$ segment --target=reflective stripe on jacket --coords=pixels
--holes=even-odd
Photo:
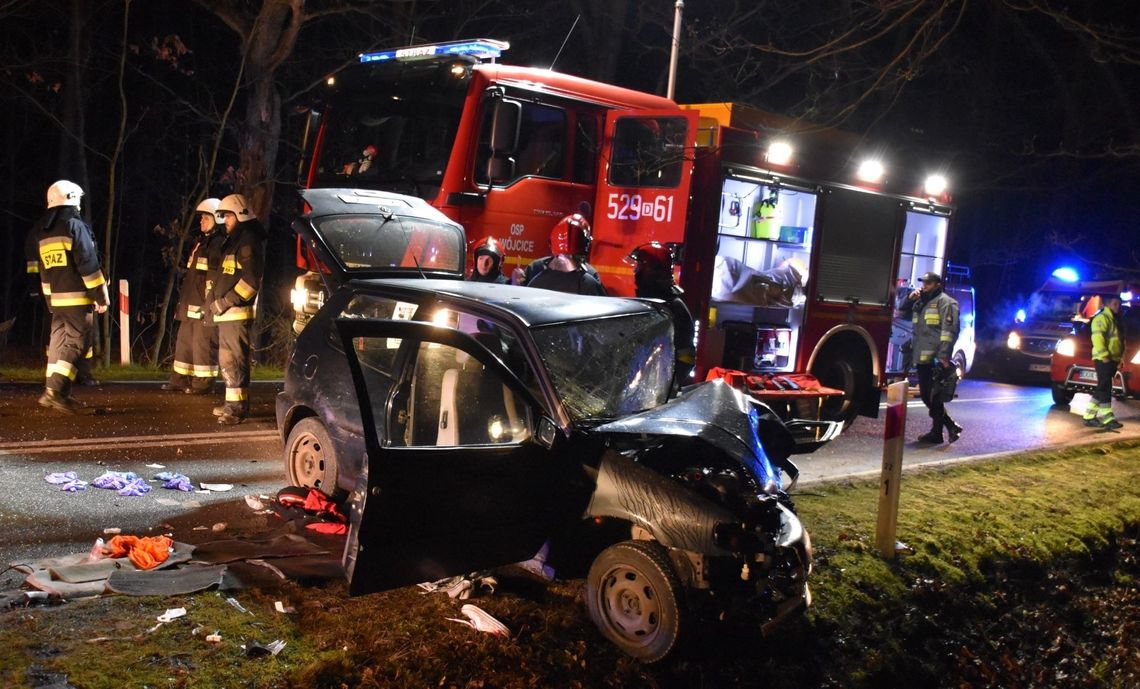
[[[1110,308],[1101,308],[1093,317],[1090,324],[1092,336],[1092,357],[1094,361],[1109,362],[1120,362],[1123,352],[1123,344],[1115,315]]]
[[[52,307],[88,306],[94,303],[106,304],[105,279],[101,269],[93,237],[89,226],[77,216],[71,207],[57,207],[49,210],[27,237],[25,248],[28,272],[39,274],[42,293]]]
[[[931,297],[908,303],[913,325],[912,360],[913,365],[930,364],[939,359],[949,359],[959,331],[959,307],[957,301],[940,290]]]

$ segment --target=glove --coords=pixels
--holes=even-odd
[[[225,313],[232,305],[227,298],[223,298],[212,301],[210,305],[210,310],[212,314],[216,316]]]

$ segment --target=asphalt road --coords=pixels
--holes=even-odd
[[[227,531],[272,526],[276,517],[257,513],[247,505],[246,496],[273,496],[284,484],[281,443],[275,430],[272,401],[280,385],[260,382],[253,385],[251,418],[237,427],[220,427],[210,411],[221,399],[161,392],[157,383],[112,383],[78,390],[76,396],[96,408],[96,414],[72,417],[40,408],[35,402],[42,389],[33,384],[0,384],[0,564],[87,551],[105,529],[114,528],[125,534],[144,535],[173,532],[176,539],[192,542]],[[943,465],[1014,451],[1140,436],[1140,402],[1116,403],[1125,428],[1110,434],[1084,428],[1080,416],[1088,396],[1078,395],[1070,410],[1053,409],[1048,389],[965,380],[949,410],[966,431],[957,443],[931,447],[910,442],[905,447],[904,467]],[[799,486],[850,476],[877,475],[881,467],[883,420],[861,418],[834,442],[815,453],[795,458],[802,471]],[[63,492],[43,479],[51,473],[72,471],[88,482],[108,470],[134,472],[148,479],[161,470],[185,474],[195,483],[233,484],[230,491],[185,493],[161,488],[158,484],[146,495],[131,498],[91,487],[78,493]],[[909,402],[906,436],[912,439],[927,430],[929,421],[920,401]],[[0,590],[18,587],[23,577],[11,571],[0,574]],[[217,524],[226,524],[222,532],[211,531]]]

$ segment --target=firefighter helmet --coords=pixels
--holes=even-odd
[[[69,206],[80,207],[80,200],[84,193],[80,186],[67,180],[59,180],[52,184],[47,191],[47,208],[51,208],[59,206]]]
[[[246,198],[240,194],[231,194],[221,200],[216,212],[220,215],[225,212],[233,212],[239,222],[245,222],[254,219],[255,216],[250,209],[250,206]]]
[[[634,276],[637,284],[648,286],[659,285],[663,287],[672,286],[674,282],[673,273],[675,258],[671,247],[661,243],[654,241],[636,247],[624,260],[634,266]]]
[[[481,255],[488,255],[500,262],[503,257],[503,253],[501,245],[493,236],[487,236],[480,240],[474,247],[473,256],[478,257]]]
[[[196,213],[207,214],[213,215],[216,222],[222,222],[221,214],[219,212],[220,199],[210,197],[212,198],[203,199],[197,206],[195,210]]]
[[[556,224],[552,230],[549,237],[551,253],[555,255],[568,254],[588,257],[592,236],[590,224],[581,214],[575,213],[565,217]]]

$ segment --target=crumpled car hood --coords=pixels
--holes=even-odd
[[[743,394],[718,378],[699,385],[686,391],[680,396],[656,408],[595,427],[591,432],[596,433],[694,437],[738,460],[763,485],[772,482],[780,488],[781,480],[779,473],[775,471],[757,436],[756,429],[759,413]]]

